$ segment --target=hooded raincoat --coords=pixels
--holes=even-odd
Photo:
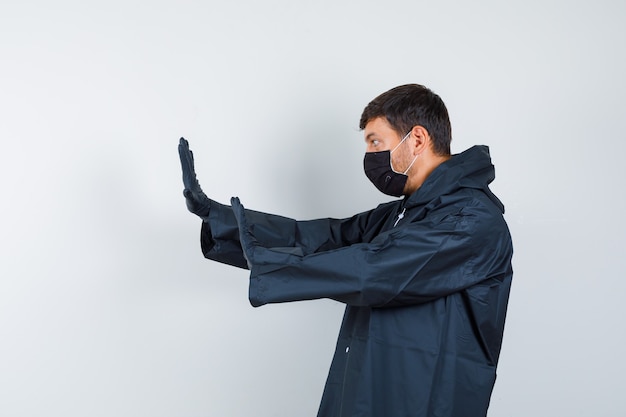
[[[204,256],[210,259],[250,269],[249,299],[252,305],[329,298],[347,304],[318,415],[322,417],[367,416],[477,417],[486,415],[495,379],[512,276],[512,242],[503,215],[504,207],[487,186],[495,177],[487,146],[474,146],[437,167],[418,190],[406,198],[381,205],[374,209],[346,219],[324,219],[300,221],[244,209],[238,199],[233,198],[230,207],[214,203],[202,226],[201,240]]]

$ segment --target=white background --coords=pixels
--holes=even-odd
[[[455,154],[475,144],[489,144],[498,176],[492,187],[504,203],[515,246],[515,274],[499,371],[489,416],[624,416],[626,254],[624,132],[626,84],[626,4],[622,1],[325,1],[116,1],[4,1],[0,5],[0,228],[0,416],[313,416],[317,409],[343,311],[341,304],[326,300],[251,308],[247,299],[247,272],[204,260],[199,249],[199,220],[185,210],[177,148],[179,136],[188,138],[195,153],[198,176],[209,196],[224,203],[237,194],[246,207],[301,219],[350,216],[387,200],[361,173],[364,144],[357,124],[363,107],[377,95],[401,83],[423,83],[442,96],[451,114]]]

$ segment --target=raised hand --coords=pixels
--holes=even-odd
[[[178,148],[181,163],[184,188],[183,193],[186,200],[186,204],[189,211],[203,218],[208,217],[210,210],[210,205],[211,201],[202,190],[196,176],[194,164],[193,152],[189,149],[189,145],[188,141],[181,137]]]

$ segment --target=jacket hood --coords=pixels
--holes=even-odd
[[[409,207],[427,204],[435,198],[454,192],[461,188],[471,188],[483,191],[504,214],[504,206],[501,202],[491,191],[488,186],[495,178],[495,169],[490,157],[489,147],[485,145],[476,145],[461,153],[453,155],[450,159],[438,166],[428,177],[421,187],[406,198],[406,206]]]

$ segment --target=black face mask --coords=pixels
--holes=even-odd
[[[364,159],[364,166],[365,174],[376,187],[380,191],[388,195],[399,197],[403,195],[405,186],[408,179],[407,173],[416,161],[418,155],[416,154],[412,161],[404,172],[398,172],[394,170],[391,161],[391,154],[398,149],[403,142],[410,136],[411,132],[409,131],[400,142],[391,151],[371,152],[366,153]]]
[[[391,164],[391,151],[388,150],[379,152],[369,152],[365,154],[364,161],[364,169],[366,175],[379,191],[391,196],[398,197],[402,196],[408,177],[405,173],[398,173],[393,170]]]

